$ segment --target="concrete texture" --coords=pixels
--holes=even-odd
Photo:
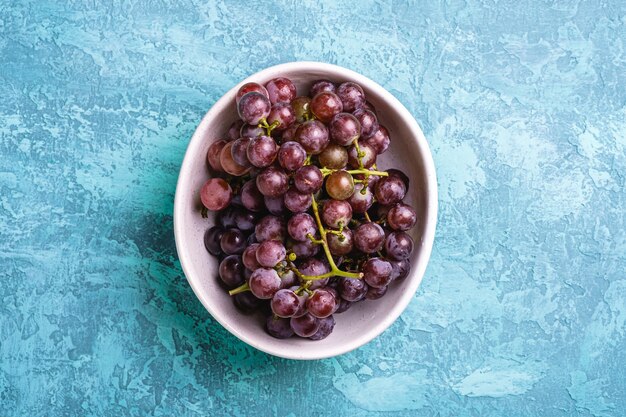
[[[205,415],[350,416],[623,416],[626,412],[626,17],[624,1],[483,1],[407,2],[357,1],[221,2],[183,0],[139,1],[3,1],[0,7],[0,416],[201,416]],[[401,319],[371,344],[342,357],[316,362],[295,362],[270,357],[239,342],[211,319],[193,295],[177,263],[172,230],[172,204],[178,171],[187,142],[204,112],[241,78],[270,65],[295,60],[319,60],[343,65],[371,77],[396,95],[418,119],[433,149],[440,185],[440,219],[433,257],[420,290]]]

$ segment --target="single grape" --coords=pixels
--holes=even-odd
[[[278,147],[274,139],[268,136],[258,136],[251,139],[247,148],[247,157],[250,162],[253,165],[260,168],[266,167],[272,164],[276,157],[278,152]]]
[[[377,201],[384,205],[391,205],[399,202],[406,196],[406,188],[402,179],[397,176],[387,176],[378,181],[375,190],[375,194]]]
[[[319,320],[320,324],[318,331],[308,338],[311,340],[315,340],[316,341],[324,339],[329,336],[332,332],[334,328],[335,324],[335,320],[332,315],[325,318]]]
[[[286,270],[288,271],[283,271],[281,275],[280,273],[279,275],[281,279],[281,289],[284,288],[289,288],[299,283],[299,279],[296,274],[292,271],[290,270]]]
[[[257,250],[260,245],[259,243],[253,243],[246,247],[242,255],[242,260],[245,267],[250,270],[253,271],[261,267],[259,263],[256,258],[256,254]]]
[[[412,228],[416,223],[417,219],[415,210],[410,206],[403,203],[399,203],[394,206],[388,211],[387,216],[387,223],[392,229],[402,231],[406,231]]]
[[[244,124],[242,120],[238,119],[237,118],[230,126],[227,133],[228,140],[232,141],[237,139],[240,138],[240,132],[243,125]]]
[[[364,274],[363,279],[370,287],[380,288],[388,285],[391,281],[392,265],[387,261],[381,258],[376,257],[368,259],[363,265],[361,272]]]
[[[336,92],[336,88],[335,84],[328,80],[322,79],[323,80],[318,80],[314,82],[310,89],[310,97],[314,97],[320,93],[325,92],[329,92],[334,93]]]
[[[243,124],[240,130],[240,137],[250,137],[250,138],[258,136],[265,135],[265,130],[257,125],[255,125]]]
[[[335,297],[328,291],[324,289],[318,289],[308,298],[307,303],[307,308],[310,314],[318,318],[324,318],[330,316],[335,308],[336,302]]]
[[[284,195],[284,201],[285,207],[289,210],[294,213],[299,213],[304,212],[311,207],[312,201],[312,195],[308,194],[300,193],[296,188],[292,186]]]
[[[292,244],[291,249],[298,259],[303,259],[308,258],[314,256],[318,254],[320,250],[320,245],[312,242],[308,239],[301,241],[297,241]]]
[[[373,205],[374,196],[370,188],[365,186],[361,183],[357,183],[355,186],[355,190],[354,192],[347,201],[351,207],[354,213],[364,213]]]
[[[321,217],[324,223],[329,227],[337,229],[342,226],[347,226],[352,218],[353,211],[351,205],[346,201],[330,199],[324,202],[321,211]]]
[[[292,317],[290,320],[290,325],[293,330],[295,334],[301,337],[309,337],[315,334],[319,330],[320,326],[320,320],[312,315],[308,313],[304,315],[299,317]]]
[[[389,261],[392,266],[392,271],[391,276],[392,280],[401,280],[407,277],[410,271],[411,267],[408,259],[398,261]]]
[[[310,276],[318,276],[323,275],[330,272],[330,267],[326,263],[319,260],[315,258],[309,258],[299,263],[298,268],[303,275]],[[317,288],[321,285],[326,285],[329,279],[320,279],[318,280],[314,280],[312,285],[311,285],[310,289],[315,289],[313,284],[319,284],[314,286]]]
[[[372,222],[366,222],[357,227],[354,234],[354,239],[356,248],[363,252],[368,254],[376,252],[382,249],[383,243],[384,245],[385,235],[381,226]]]
[[[326,180],[326,191],[331,198],[338,200],[344,200],[348,198],[353,194],[355,188],[352,175],[346,171],[335,171],[328,176]]]
[[[220,262],[219,269],[219,275],[223,283],[230,289],[238,287],[244,283],[243,266],[241,257],[238,255],[229,255]]]
[[[364,142],[359,141],[359,148],[361,155],[359,164],[359,159],[357,151],[355,145],[351,146],[348,150],[348,164],[351,168],[356,169],[360,168],[361,164],[362,164],[364,168],[369,168],[376,163],[377,155],[376,151],[371,146]]]
[[[295,141],[295,134],[297,130],[301,123],[296,122],[289,126],[286,130],[282,132],[282,137],[281,139],[282,143],[293,141]]]
[[[276,215],[281,215],[285,212],[286,208],[284,204],[284,196],[272,197],[264,196],[264,200],[266,208],[271,214]]]
[[[223,253],[220,244],[220,240],[224,232],[223,228],[219,226],[213,226],[205,232],[204,239],[205,248],[206,248],[208,252],[215,256],[219,256]]]
[[[310,110],[311,97],[301,96],[296,98],[291,102],[291,106],[293,107],[296,119],[297,122],[301,123],[308,120],[312,117]]]
[[[302,193],[309,194],[313,194],[320,190],[323,184],[324,177],[320,169],[313,165],[305,165],[297,170],[294,176],[294,186]]]
[[[221,152],[224,147],[228,142],[224,140],[218,140],[210,145],[207,154],[207,161],[209,165],[214,171],[219,172],[223,172],[224,170],[220,162],[220,158]]]
[[[263,242],[267,240],[277,240],[282,242],[286,236],[286,229],[285,225],[281,219],[273,215],[268,215],[260,219],[255,228],[255,234],[258,242]]]
[[[250,292],[246,290],[246,292],[239,293],[234,295],[233,298],[234,303],[237,308],[238,309],[245,314],[250,314],[259,308],[262,303],[262,301],[256,297]]]
[[[369,138],[365,139],[365,143],[366,143],[374,149],[378,155],[382,154],[388,149],[390,142],[389,132],[383,125],[379,125],[379,127]]]
[[[326,168],[333,169],[341,169],[345,168],[348,162],[348,153],[344,147],[336,144],[331,143],[318,155],[318,159],[321,166]]]
[[[286,318],[291,317],[298,312],[300,305],[300,300],[294,291],[287,289],[281,289],[276,292],[272,298],[271,303],[271,307],[274,314],[280,317]]]
[[[255,212],[259,212],[265,208],[263,196],[257,188],[256,181],[253,179],[246,182],[243,186],[241,190],[241,196],[242,204],[249,210]]]
[[[276,292],[280,289],[281,281],[277,273],[274,269],[264,268],[258,268],[251,275],[249,281],[250,290],[257,298],[264,299],[271,299]]]
[[[365,94],[362,88],[358,84],[351,82],[345,82],[340,84],[336,92],[342,103],[344,111],[350,113],[361,107],[365,104]]]
[[[361,125],[357,118],[351,114],[347,113],[339,113],[333,117],[329,125],[329,131],[331,139],[337,144],[343,146],[347,146],[351,144],[361,136]]]
[[[346,311],[352,306],[353,302],[345,300],[346,299],[341,298],[337,309],[335,313],[336,314],[340,314]]]
[[[361,127],[361,138],[366,139],[373,135],[377,131],[379,127],[378,121],[376,115],[372,111],[361,108],[354,111],[354,115],[360,123]]]
[[[370,286],[367,291],[365,297],[366,299],[371,300],[375,300],[379,299],[385,295],[388,289],[388,286],[379,287],[379,288],[372,287]]]
[[[294,171],[303,166],[306,159],[306,152],[304,148],[298,143],[294,141],[288,141],[282,143],[278,152],[278,161],[281,166],[285,169],[289,171]]]
[[[201,202],[207,209],[215,211],[224,209],[230,204],[233,194],[230,186],[224,179],[218,178],[212,178],[207,180],[203,186],[200,193]]]
[[[287,103],[278,103],[273,105],[267,118],[267,124],[272,125],[276,122],[278,122],[278,125],[274,127],[276,132],[282,132],[290,126],[296,121],[296,117],[295,112],[291,105]]]
[[[234,176],[242,176],[250,171],[250,166],[244,166],[239,164],[233,159],[232,152],[232,147],[235,142],[228,142],[223,148],[220,154],[220,164],[224,171]]]
[[[265,86],[268,92],[268,96],[272,104],[281,103],[290,103],[296,96],[296,87],[290,79],[283,77],[278,77],[269,81]]]
[[[251,164],[247,156],[247,149],[252,138],[246,137],[242,137],[233,141],[233,145],[231,147],[231,155],[233,160],[238,164],[245,167],[249,167]]]
[[[256,240],[256,236],[255,233],[251,233],[248,237],[246,241],[246,245],[248,246],[259,242]]]
[[[337,289],[341,298],[347,301],[351,302],[355,302],[360,300],[364,298],[368,288],[368,285],[361,279],[355,279],[343,277],[340,281]]]
[[[287,339],[293,336],[294,332],[291,327],[290,320],[285,318],[275,317],[273,315],[269,315],[266,321],[266,330],[268,334],[275,338],[280,339]]]
[[[303,148],[309,153],[315,155],[320,153],[328,144],[330,140],[329,137],[329,132],[326,126],[320,120],[310,120],[300,124],[295,133],[294,140],[302,145]]]
[[[253,91],[245,94],[241,97],[237,105],[239,117],[246,123],[252,125],[256,125],[262,120],[267,118],[271,109],[271,104],[269,99],[263,94]]]
[[[387,169],[388,176],[391,177],[393,176],[398,178],[401,179],[404,184],[405,187],[408,191],[409,187],[409,179],[407,175],[403,172],[397,169]]]
[[[254,229],[256,223],[257,217],[255,214],[247,210],[242,207],[237,207],[234,211],[234,218],[235,226],[239,229],[246,232],[251,231]]]
[[[344,228],[341,236],[330,232],[327,236],[327,241],[331,254],[337,256],[341,256],[349,254],[353,249],[354,245],[353,234],[351,230]]]
[[[386,237],[385,244],[385,252],[388,258],[398,261],[407,259],[413,251],[414,243],[411,237],[407,233],[400,231],[391,233]]]
[[[286,255],[286,250],[282,243],[276,240],[264,240],[259,246],[256,251],[256,257],[259,264],[265,267],[272,268],[276,266],[280,262],[284,260]]]
[[[280,168],[270,166],[261,171],[256,178],[256,183],[259,190],[263,195],[271,197],[277,197],[284,194],[289,189],[289,178],[285,172]]]
[[[240,230],[235,228],[232,228],[225,231],[220,240],[220,245],[224,253],[228,255],[237,254],[242,254],[244,250],[246,243],[246,238],[244,234]]]
[[[324,123],[329,123],[336,114],[342,112],[343,108],[341,100],[335,93],[329,92],[321,92],[313,97],[310,106],[311,111],[315,117]]]
[[[236,223],[235,216],[236,207],[231,205],[227,207],[223,210],[219,211],[216,216],[216,223],[225,229],[236,227]]]

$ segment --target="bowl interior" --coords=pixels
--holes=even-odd
[[[367,343],[387,328],[405,308],[421,281],[432,246],[436,213],[436,180],[428,146],[418,125],[409,113],[394,97],[372,81],[354,72],[332,65],[316,63],[292,63],[269,68],[246,79],[220,99],[203,119],[191,141],[182,166],[175,200],[175,229],[178,253],[185,273],[197,296],[212,315],[233,334],[248,344],[273,355],[296,359],[317,359],[341,354]],[[411,260],[411,272],[406,279],[391,284],[388,292],[382,299],[357,303],[346,312],[335,316],[337,323],[334,331],[328,338],[315,342],[295,337],[287,340],[277,340],[268,335],[263,328],[264,319],[261,315],[245,316],[236,309],[230,297],[218,283],[216,259],[206,251],[203,242],[204,232],[213,225],[214,217],[201,218],[199,190],[209,176],[205,157],[210,144],[224,135],[231,123],[237,118],[234,97],[239,85],[251,81],[263,84],[277,76],[286,76],[295,82],[299,95],[306,94],[313,81],[322,77],[335,82],[353,81],[359,83],[365,90],[368,100],[375,106],[379,120],[390,131],[391,143],[389,150],[378,158],[378,169],[398,168],[410,177],[410,186],[405,201],[417,210],[419,222],[410,232],[416,244]]]

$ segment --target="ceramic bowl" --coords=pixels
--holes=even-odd
[[[400,315],[410,302],[423,277],[433,244],[437,214],[437,190],[435,169],[428,144],[418,124],[406,108],[391,94],[375,82],[353,71],[334,65],[315,62],[293,62],[274,66],[263,70],[242,81],[217,101],[200,122],[187,149],[178,179],[174,209],[174,224],[176,245],[182,268],[195,294],[211,315],[230,332],[244,342],[262,351],[280,357],[303,360],[322,359],[346,353],[367,343],[387,329]],[[284,340],[275,339],[264,331],[265,318],[260,315],[246,316],[236,309],[231,298],[219,284],[217,259],[206,251],[203,241],[204,232],[213,225],[213,217],[205,218],[201,216],[199,190],[209,177],[206,156],[209,145],[224,135],[232,122],[237,119],[235,95],[240,85],[249,82],[264,83],[277,76],[288,77],[296,84],[299,95],[306,95],[313,80],[328,79],[337,83],[352,81],[362,86],[369,101],[375,106],[380,123],[386,126],[390,132],[391,144],[388,150],[378,158],[378,169],[398,168],[410,177],[410,186],[405,201],[417,210],[418,223],[410,232],[416,245],[411,258],[411,271],[405,279],[391,284],[386,295],[379,300],[356,303],[347,312],[335,315],[336,325],[331,335],[319,342],[295,337]]]

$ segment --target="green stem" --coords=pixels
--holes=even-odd
[[[365,169],[359,169],[347,170],[345,171],[352,175],[361,174],[368,176],[372,175],[377,176],[386,176],[390,175],[387,172],[374,170]],[[324,177],[325,177],[336,171],[342,171],[339,169],[320,168],[321,171]]]
[[[234,289],[229,291],[229,295],[235,295],[243,292],[250,291],[250,288],[247,282]]]

